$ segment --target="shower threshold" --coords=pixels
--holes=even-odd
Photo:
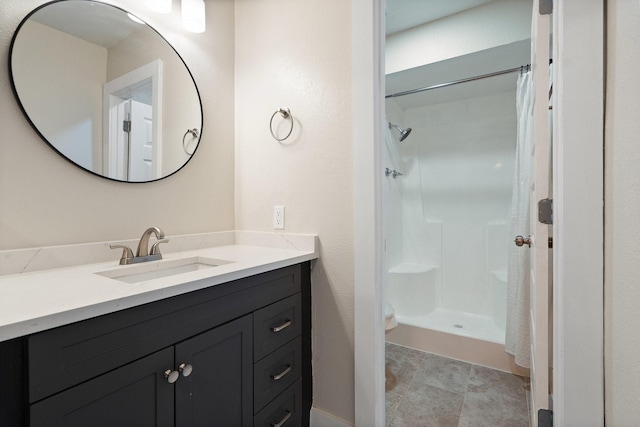
[[[515,365],[513,357],[505,352],[504,344],[482,340],[466,336],[411,325],[400,322],[397,328],[386,334],[386,341],[403,346],[487,367],[524,376],[529,376],[528,370]]]

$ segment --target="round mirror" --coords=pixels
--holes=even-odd
[[[190,159],[198,146],[202,129],[202,109],[199,94],[192,75],[179,55],[158,32],[134,16],[115,6],[88,0],[62,0],[48,3],[34,10],[21,22],[12,40],[9,58],[9,70],[16,99],[35,130],[54,150],[79,167],[109,179],[127,182],[150,182],[167,177],[182,168]]]

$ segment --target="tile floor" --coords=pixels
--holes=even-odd
[[[529,427],[529,419],[527,401],[527,385],[524,378],[504,372],[404,347],[386,342],[386,369],[387,373],[386,390],[386,427],[438,427],[442,426],[465,427],[499,426],[512,427]]]

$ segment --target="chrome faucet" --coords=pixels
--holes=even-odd
[[[153,232],[159,241],[165,239],[164,232],[160,228],[156,227],[151,227],[146,230],[142,235],[139,242],[136,253],[136,257],[145,257],[149,255],[148,246],[150,237]],[[158,248],[155,244],[153,248]]]
[[[129,247],[122,245],[110,245],[110,249],[124,249],[120,260],[120,264],[125,265],[163,259],[158,246],[163,243],[167,243],[169,240],[165,238],[164,232],[158,227],[150,227],[142,235],[139,242],[135,256]],[[155,234],[157,241],[152,246],[149,252],[149,240],[152,234]]]

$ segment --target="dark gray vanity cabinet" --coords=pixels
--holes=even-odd
[[[0,425],[65,426],[272,426],[308,426],[311,403],[310,264],[306,262],[64,326],[0,344],[0,360],[11,360],[15,370],[0,390]]]

